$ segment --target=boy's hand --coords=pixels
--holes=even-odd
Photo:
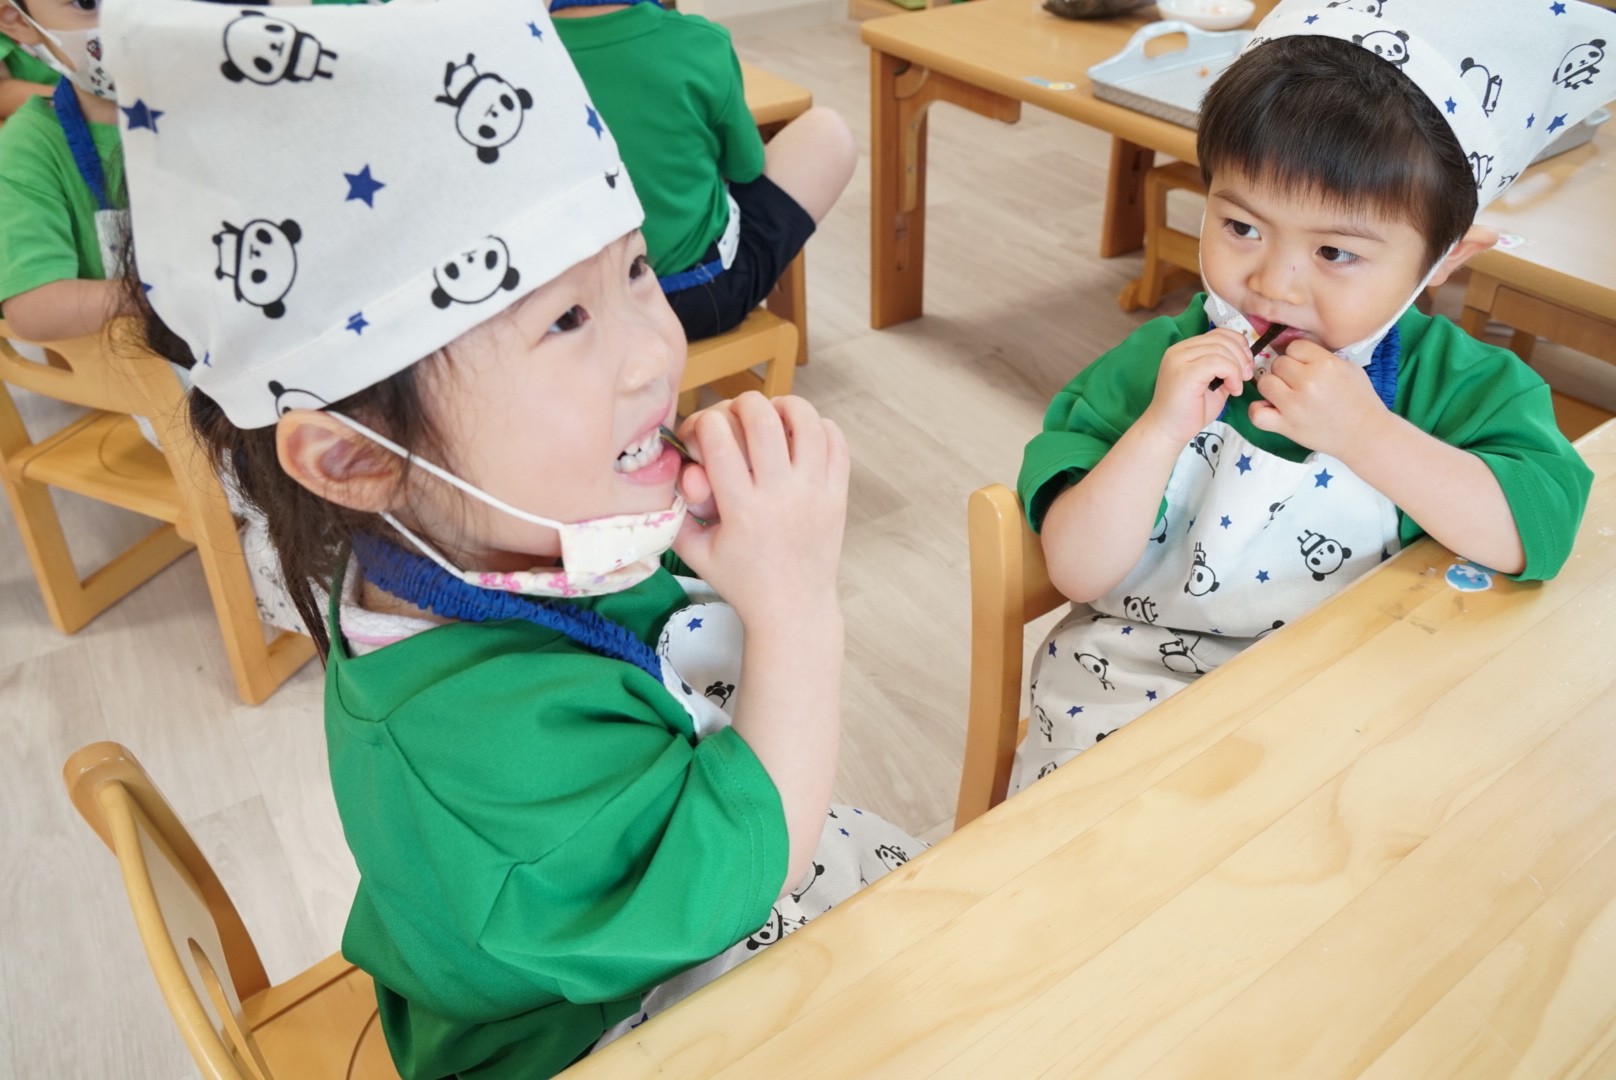
[[[1217,328],[1207,333],[1181,341],[1168,349],[1163,356],[1151,404],[1137,422],[1179,449],[1220,414],[1229,396],[1242,394],[1244,381],[1251,377],[1254,369],[1249,347],[1243,335],[1229,329]],[[1216,389],[1211,389],[1211,384],[1221,378],[1223,383]]]
[[[1361,366],[1335,355],[1313,341],[1296,340],[1274,362],[1271,371],[1256,384],[1266,401],[1254,401],[1247,412],[1255,427],[1280,434],[1309,449],[1334,456],[1350,465],[1361,439],[1372,438],[1390,414]]]
[[[702,456],[702,475],[723,520],[707,528],[689,520],[674,547],[677,553],[732,604],[746,623],[759,614],[799,609],[806,614],[835,604],[837,574],[846,510],[851,455],[845,438],[834,422],[821,418],[809,403],[792,395],[771,400],[751,391],[733,400],[728,409],[709,409],[693,417],[692,431]]]

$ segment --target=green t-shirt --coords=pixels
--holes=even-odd
[[[1435,438],[1478,455],[1494,473],[1511,508],[1527,559],[1520,580],[1551,579],[1568,558],[1592,483],[1592,472],[1556,427],[1549,386],[1511,352],[1476,340],[1443,317],[1427,317],[1412,307],[1399,319],[1400,353],[1394,412]],[[1027,445],[1017,486],[1033,528],[1039,528],[1051,501],[1097,463],[1152,401],[1161,358],[1171,344],[1209,331],[1202,295],[1197,295],[1183,314],[1151,320],[1079,373],[1050,403],[1042,431]],[[1260,396],[1249,381],[1242,397],[1230,397],[1222,419],[1259,448],[1291,461],[1302,461],[1311,451],[1280,435],[1256,428],[1248,419],[1247,404]],[[1420,525],[1399,510],[1400,538],[1405,545],[1424,534]]]
[[[0,63],[4,64],[12,78],[53,86],[59,81],[60,75],[51,67],[28,53],[19,45],[8,37],[0,34]]]
[[[764,147],[745,101],[743,76],[727,30],[702,18],[665,10],[655,3],[639,3],[622,11],[600,16],[556,19],[554,23],[599,113],[611,130],[645,212],[644,231],[650,262],[660,276],[678,273],[695,265],[728,225],[729,212],[724,182],[750,183],[763,173]]]
[[[555,632],[522,620],[442,625],[359,658],[349,655],[333,614],[325,705],[330,771],[338,809],[362,877],[343,939],[343,954],[375,978],[385,1034],[403,1080],[535,1080],[555,1074],[583,1053],[609,1027],[637,1010],[642,991],[723,951],[765,922],[786,876],[788,839],[780,797],[756,756],[732,729],[696,742],[689,715],[658,681],[636,666],[587,651]],[[630,591],[580,602],[653,644],[668,616],[688,603],[680,584],[665,570]]]
[[[105,278],[95,225],[96,200],[78,170],[51,100],[34,96],[0,127],[0,302],[57,280]],[[117,208],[125,206],[123,191],[123,159],[118,127],[114,124],[90,123],[90,131],[100,157],[110,199]]]

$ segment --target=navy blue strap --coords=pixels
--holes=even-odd
[[[100,210],[112,209],[108,196],[104,174],[97,149],[70,79],[63,78],[59,81],[53,96],[53,102],[70,150],[83,180],[95,198]]]
[[[367,581],[398,598],[446,618],[469,622],[522,619],[558,632],[594,652],[635,665],[661,684],[661,663],[654,651],[625,627],[594,612],[567,604],[477,587],[460,580],[430,560],[366,533],[355,537],[352,545]]]
[[[567,8],[601,6],[620,4],[635,4],[649,1],[647,0],[550,0],[548,10],[552,12]],[[658,2],[658,0],[650,0],[650,2]]]
[[[725,269],[721,259],[715,259],[682,272],[657,278],[664,294],[670,294],[715,280]]]
[[[1377,346],[1365,370],[1380,399],[1390,411],[1394,408],[1399,383],[1400,335],[1398,327],[1394,324]]]

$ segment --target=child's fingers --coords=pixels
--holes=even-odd
[[[702,518],[709,518],[711,514],[701,513],[699,508],[707,507],[713,498],[712,485],[703,466],[696,463],[691,463],[684,466],[680,474],[678,484],[680,495],[685,501],[691,512]]]
[[[1253,425],[1262,430],[1279,433],[1284,424],[1283,417],[1279,409],[1268,401],[1254,401],[1248,408],[1247,417]]]
[[[834,420],[824,419],[823,424],[826,435],[826,461],[827,475],[840,491],[845,493],[849,483],[851,459],[850,447],[844,432]]]
[[[753,472],[760,479],[779,477],[790,468],[790,456],[786,441],[784,425],[779,414],[769,400],[756,391],[749,391],[734,399],[733,412],[740,422]]]
[[[706,417],[721,417],[728,423],[738,443],[741,438],[741,429],[731,410],[732,401],[726,399],[706,409],[700,410],[687,417],[680,425],[676,434],[686,445],[693,460],[699,462],[703,461],[700,428]]]
[[[738,492],[750,485],[751,479],[746,457],[727,414],[706,413],[701,415],[696,428],[697,437],[704,450],[703,471],[715,498],[721,497],[724,492]]]
[[[800,397],[788,395],[773,399],[772,403],[782,419],[787,436],[792,464],[813,476],[823,475],[826,453],[826,436],[823,422],[812,405]]]

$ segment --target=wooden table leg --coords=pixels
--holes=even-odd
[[[1107,258],[1132,252],[1143,246],[1145,233],[1145,212],[1144,183],[1146,175],[1154,165],[1155,151],[1113,136],[1100,251],[1101,256]]]
[[[908,62],[873,49],[871,102],[872,136],[871,326],[878,329],[913,319],[922,314],[924,280],[925,194],[927,131],[924,111],[911,120],[916,130],[905,131],[897,79],[911,68]],[[916,197],[911,209],[904,210],[906,182],[912,174]],[[912,149],[913,159],[906,163],[906,141]]]

